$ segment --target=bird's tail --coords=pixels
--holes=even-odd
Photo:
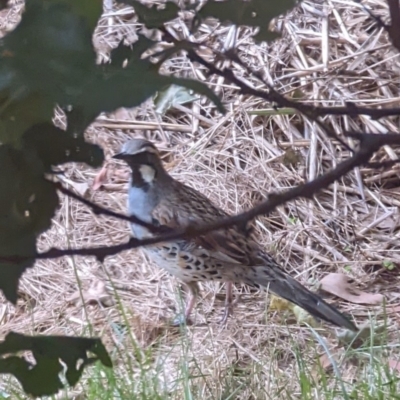
[[[315,317],[321,319],[337,326],[356,331],[359,329],[344,315],[335,308],[324,301],[321,297],[316,294],[311,292],[298,282],[282,271],[276,262],[272,260],[268,260],[268,266],[258,266],[246,268],[247,273],[243,280],[247,284],[254,287],[267,289],[279,296],[301,307]]]

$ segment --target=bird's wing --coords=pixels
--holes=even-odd
[[[208,198],[197,192],[193,193],[191,189],[186,186],[183,189],[190,192],[182,193],[182,186],[178,192],[182,194],[182,198],[171,201],[168,199],[162,199],[158,205],[153,211],[153,217],[162,225],[175,229],[190,226],[196,226],[212,222],[220,218],[229,216],[224,211],[214,206]],[[211,232],[186,241],[191,248],[192,253],[205,248],[210,254],[214,258],[228,263],[249,265],[252,254],[252,250],[255,243],[236,227]]]

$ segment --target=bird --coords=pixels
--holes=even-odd
[[[271,255],[262,249],[257,240],[256,234],[250,223],[244,226],[233,226],[210,232],[188,239],[183,238],[144,247],[144,251],[157,266],[167,271],[187,286],[189,295],[184,314],[184,321],[188,322],[199,292],[198,282],[207,281],[226,282],[227,291],[223,323],[232,311],[232,284],[245,284],[257,289],[267,290],[299,306],[315,317],[342,328],[357,331],[357,327],[350,319],[324,300],[317,294],[310,291],[284,271]],[[191,187],[173,178],[164,167],[158,149],[152,142],[142,138],[133,138],[125,142],[119,152],[112,157],[124,161],[131,169],[128,193],[128,213],[156,226],[162,226],[173,230],[209,224],[219,219],[226,218],[230,215],[214,204],[208,197]],[[155,236],[146,227],[130,222],[131,231],[134,237],[141,239]]]

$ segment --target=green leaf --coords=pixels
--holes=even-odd
[[[342,268],[347,272],[351,272],[352,270],[352,266],[350,265],[346,265]]]
[[[165,23],[178,17],[179,7],[173,2],[168,1],[163,4],[163,9],[155,5],[148,6],[142,5],[139,1],[131,0],[124,0],[120,2],[129,5],[133,7],[139,19],[139,22],[144,24],[148,29],[154,29],[162,27]]]
[[[166,112],[168,110],[176,105],[184,104],[196,100],[197,97],[193,96],[186,88],[176,85],[171,85],[166,88],[158,92],[154,98],[155,110],[158,114],[164,115]]]
[[[394,270],[395,269],[395,265],[392,261],[388,260],[384,260],[382,264],[383,264],[383,267],[390,271]]]
[[[31,254],[31,258],[21,262],[8,262],[0,261],[0,289],[8,301],[15,305],[17,303],[18,295],[18,290],[19,280],[25,271],[27,269],[33,266],[35,261],[33,254]],[[4,248],[0,245],[0,257],[2,257],[4,253]],[[30,242],[31,247],[35,248],[35,240],[31,240],[31,244]],[[20,245],[18,249],[19,251],[22,247],[23,242],[22,239],[19,243]],[[12,252],[13,251],[12,247],[5,250]]]
[[[204,84],[202,82],[190,79],[170,77],[171,82],[177,85],[185,87],[192,90],[197,93],[203,95],[207,97],[215,104],[217,108],[220,113],[225,114],[225,109],[221,101],[217,95],[210,89]]]
[[[57,2],[62,3],[70,7],[70,11],[76,15],[81,17],[86,21],[86,25],[89,30],[92,31],[96,28],[98,21],[103,11],[103,4],[102,0],[52,0],[53,3]]]
[[[300,152],[297,151],[293,148],[288,148],[285,152],[282,158],[282,164],[286,166],[287,167],[291,167],[295,168],[302,160],[303,158]]]
[[[19,86],[45,93],[56,102],[68,104],[68,100],[82,91],[82,82],[85,82],[95,66],[96,55],[92,44],[93,26],[88,24],[86,20],[73,12],[81,8],[78,0],[58,0],[54,1],[30,0],[26,4],[26,9],[17,28],[4,39],[4,52],[12,55],[4,59],[16,75],[15,79]],[[95,5],[100,0],[94,0]]]
[[[276,33],[269,31],[269,25],[272,19],[292,9],[296,4],[296,0],[283,0],[279,1],[263,0],[231,0],[221,1],[209,0],[198,12],[198,18],[203,19],[210,17],[218,18],[222,22],[229,22],[238,25],[242,25],[259,28],[258,32],[254,37],[256,41],[269,41],[274,39],[278,36]]]
[[[33,266],[36,250],[36,237],[49,228],[59,202],[55,187],[52,183],[44,179],[44,166],[34,153],[15,149],[9,145],[0,145],[0,288],[4,293],[7,299],[15,303],[17,298],[18,280],[26,268]],[[12,257],[19,257],[23,260],[16,259]]]
[[[385,334],[386,330],[386,326],[383,324],[378,325],[375,321],[368,320],[363,325],[359,326],[357,331],[341,330],[336,332],[339,343],[354,348],[364,347],[369,350],[371,346],[379,346],[384,345],[387,340],[387,338]]]
[[[64,105],[73,104],[73,100],[83,92],[85,83],[92,79],[95,68],[95,54],[92,43],[93,28],[101,13],[101,1],[61,0],[48,1],[38,0],[28,0],[19,26],[2,40],[0,47],[0,141],[17,143],[27,128],[33,124],[50,121],[56,104]]]
[[[83,137],[84,129],[102,112],[110,112],[121,107],[136,107],[166,86],[175,83],[189,88],[210,98],[223,113],[223,108],[219,99],[208,87],[199,82],[160,75],[159,65],[143,58],[143,53],[155,43],[141,35],[137,42],[131,47],[121,45],[112,52],[112,63],[99,66],[95,64],[95,54],[92,44],[92,34],[93,22],[100,15],[99,0],[90,5],[86,2],[63,0],[46,1],[40,0],[28,0],[21,22],[15,30],[5,37],[0,46],[0,142],[19,145],[22,136],[31,126],[51,121],[55,104],[70,109],[67,132]],[[177,10],[177,6],[167,3],[165,10],[159,13],[160,18],[164,18]],[[91,159],[81,159],[90,164]]]
[[[66,107],[61,107],[66,115],[67,123],[66,132],[70,135],[74,137],[80,136],[78,137],[84,138],[84,134],[88,125],[89,125],[96,116],[94,115],[89,115],[83,111],[81,107],[76,107],[68,106]]]
[[[44,123],[33,126],[25,132],[23,139],[23,144],[24,148],[30,151],[34,151],[43,163],[46,170],[50,170],[52,165],[58,165],[69,162],[84,162],[93,167],[100,167],[104,160],[103,150],[99,146],[85,142],[84,138],[77,134],[75,135],[60,129],[49,123]]]
[[[12,374],[18,379],[26,393],[36,396],[54,395],[63,387],[59,374],[64,370],[61,360],[66,366],[66,377],[69,385],[74,386],[80,378],[85,367],[99,360],[104,365],[108,367],[112,366],[111,360],[102,342],[96,338],[85,338],[61,336],[27,336],[10,331],[0,346],[0,373]],[[31,351],[37,363],[33,364],[24,358],[8,355],[22,351]],[[92,353],[95,357],[89,357],[88,353]]]
[[[41,93],[36,92],[22,91],[19,95],[17,92],[11,93],[9,89],[0,92],[0,141],[3,143],[11,143],[17,146],[20,146],[20,139],[23,133],[31,126],[37,123],[41,123],[46,121],[50,121],[53,115],[54,102],[46,96]],[[2,73],[0,70],[0,77]]]
[[[76,103],[83,111],[87,115],[97,115],[102,111],[109,112],[121,107],[131,108],[139,105],[159,91],[171,84],[175,84],[186,87],[211,99],[216,105],[220,112],[225,112],[221,102],[214,92],[203,83],[193,80],[161,75],[158,71],[158,66],[152,63],[148,60],[142,58],[142,53],[150,47],[153,42],[140,35],[138,40],[131,48],[121,44],[117,49],[113,51],[111,56],[114,61],[110,64],[101,67],[97,72],[97,76],[86,86],[81,98],[77,99]],[[124,67],[121,66],[125,62]]]

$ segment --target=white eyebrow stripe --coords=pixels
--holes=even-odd
[[[154,154],[158,154],[157,148],[156,150],[153,146],[145,145],[147,146],[142,147],[138,153],[145,152],[153,153]]]

